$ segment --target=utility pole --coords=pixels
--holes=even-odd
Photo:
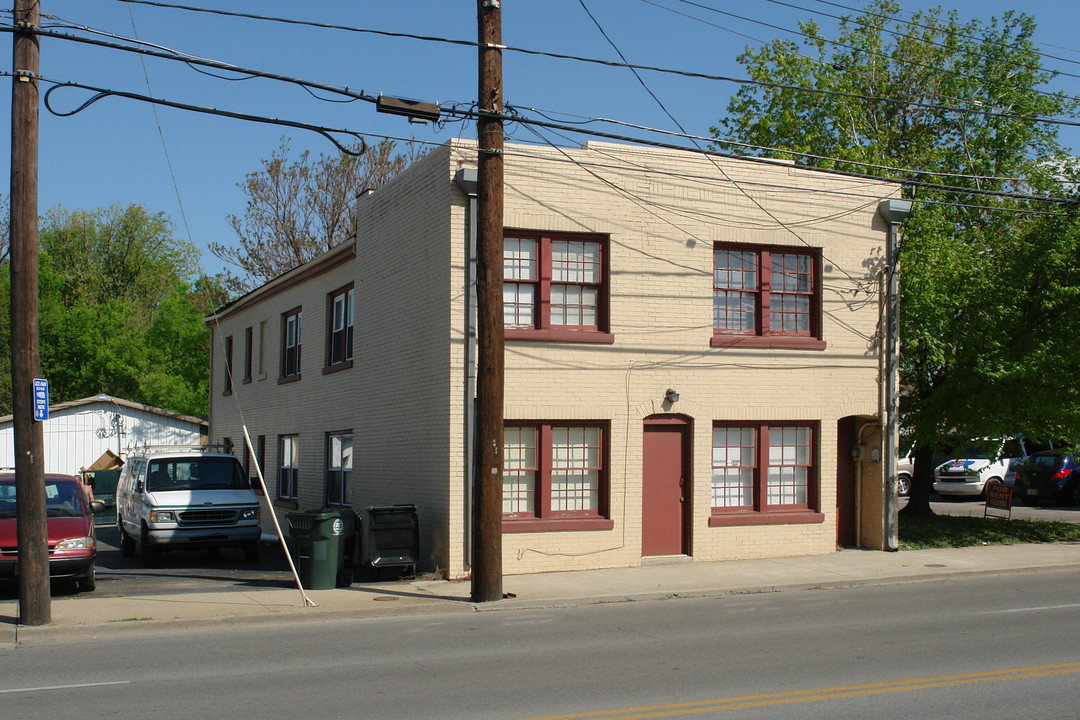
[[[478,0],[479,59],[478,108],[478,186],[477,327],[478,344],[476,441],[471,596],[474,603],[502,599],[502,477],[504,386],[504,323],[502,313],[503,245],[503,163],[501,10],[499,0]]]
[[[51,610],[43,463],[43,428],[34,418],[33,379],[40,376],[38,276],[38,204],[39,38],[34,33],[40,23],[40,0],[15,0],[14,15],[10,211],[10,235],[12,390],[17,509],[17,533],[19,576],[19,622],[24,625],[43,625],[51,622]]]
[[[899,549],[898,530],[898,475],[897,471],[899,436],[899,247],[898,239],[899,228],[911,213],[912,203],[906,200],[890,199],[879,202],[879,213],[888,225],[887,244],[888,283],[885,343],[886,425],[884,435],[884,470],[886,481],[885,550],[895,551]]]

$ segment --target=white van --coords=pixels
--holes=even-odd
[[[144,565],[154,567],[164,549],[207,549],[214,552],[225,546],[243,548],[246,562],[258,561],[260,532],[260,501],[251,488],[239,462],[233,455],[204,446],[160,446],[139,449],[128,454],[117,486],[116,505],[121,554],[128,557],[135,555],[136,543],[140,544]]]
[[[1014,478],[1013,464],[1021,462],[1027,455],[1022,438],[981,438],[960,452],[960,457],[952,459],[938,466],[935,470],[934,490],[944,497],[986,497],[988,486],[995,484],[1011,485]]]

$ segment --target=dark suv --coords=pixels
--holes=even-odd
[[[1026,502],[1032,505],[1043,501],[1050,502],[1071,502],[1080,505],[1080,473],[1077,469],[1078,455],[1065,450],[1047,450],[1032,454],[1023,462],[1016,467],[1015,473],[1014,492]]]

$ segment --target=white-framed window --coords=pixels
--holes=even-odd
[[[354,296],[354,291],[351,286],[331,294],[330,299],[329,351],[328,366],[340,366],[352,360],[353,356]]]
[[[353,437],[351,432],[327,434],[327,463],[326,486],[327,504],[332,505],[349,505],[349,479],[353,465]]]
[[[278,495],[279,499],[294,500],[298,498],[299,468],[299,436],[293,435],[279,436],[279,468]]]
[[[282,346],[282,364],[281,375],[283,379],[294,379],[300,377],[301,361],[302,331],[302,310],[298,308],[283,314],[282,323],[283,327]]]

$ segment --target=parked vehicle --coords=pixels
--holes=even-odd
[[[98,502],[91,503],[79,480],[70,476],[49,474],[44,477],[49,571],[51,579],[73,580],[81,591],[91,592],[96,589],[96,539],[93,523],[93,512],[103,510],[104,506]],[[0,474],[0,578],[16,578],[19,573],[17,526],[16,484],[14,474]]]
[[[1080,472],[1077,468],[1080,457],[1066,450],[1037,451],[1017,466],[1015,474],[1014,492],[1028,504],[1036,504],[1040,502],[1071,502],[1080,505]]]
[[[954,458],[939,465],[935,470],[934,490],[944,497],[986,497],[987,486],[995,483],[1011,485],[1014,479],[1014,465],[1028,456],[1021,438],[983,438],[971,443]]]
[[[215,552],[224,547],[241,547],[247,562],[257,562],[259,553],[260,515],[259,499],[251,488],[239,462],[233,455],[203,446],[164,446],[147,448],[128,454],[117,488],[116,505],[121,555],[133,556],[139,543],[144,564],[150,568],[158,564],[162,550],[174,549],[205,549]]]
[[[910,495],[912,479],[914,475],[914,444],[905,456],[900,459],[897,463],[898,491],[898,496],[903,497]]]

